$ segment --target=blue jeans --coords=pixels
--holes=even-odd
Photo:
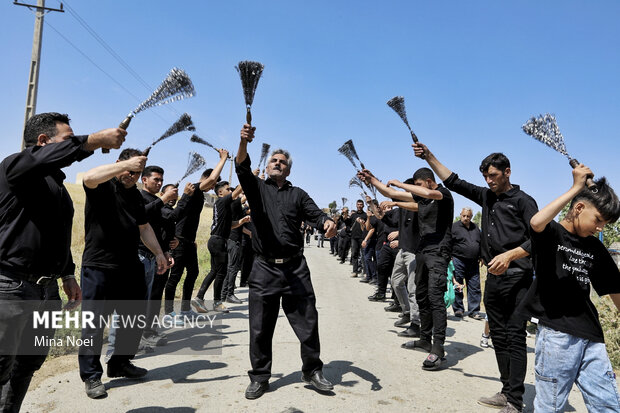
[[[581,392],[587,408],[589,412],[620,412],[620,402],[614,373],[606,351],[605,344],[591,341],[539,325],[536,338],[535,361],[535,376],[536,396],[534,402],[535,412],[563,412],[571,389],[574,382]]]
[[[451,257],[455,268],[454,273],[455,280],[461,284],[466,283],[468,304],[469,315],[478,313],[480,309],[481,293],[478,259],[470,260],[465,260],[455,257]],[[463,292],[455,290],[455,300],[453,306],[452,305],[454,311],[464,311],[463,296]]]

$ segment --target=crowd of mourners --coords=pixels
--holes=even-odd
[[[394,325],[403,329],[397,334],[408,339],[401,347],[428,353],[420,368],[429,371],[441,369],[447,356],[444,350],[449,306],[455,317],[481,320],[481,347],[493,347],[502,388],[497,393],[479,398],[478,403],[508,413],[522,411],[527,364],[526,321],[538,324],[536,338],[536,396],[533,403],[537,412],[564,411],[572,384],[577,383],[589,412],[620,411],[616,380],[606,350],[598,314],[590,299],[590,285],[600,295],[609,295],[620,309],[620,272],[604,246],[594,235],[620,216],[620,201],[604,178],[595,181],[596,191],[584,185],[594,174],[585,164],[573,169],[573,186],[539,211],[534,199],[510,181],[511,163],[503,153],[491,153],[479,165],[486,187],[467,182],[441,163],[424,143],[413,144],[414,155],[426,164],[404,180],[379,181],[367,168],[358,172],[358,178],[386,199],[381,202],[368,196],[356,201],[354,212],[345,207],[329,216],[305,192],[287,181],[293,162],[289,152],[277,148],[268,158],[265,171],[253,170],[246,146],[253,141],[255,128],[246,123],[241,130],[235,165],[240,184],[235,188],[219,178],[229,153],[219,149],[219,162],[181,190],[175,184],[164,185],[164,168],[148,164],[144,152],[125,147],[114,162],[98,166],[82,175],[85,195],[84,244],[79,286],[70,249],[74,207],[64,185],[62,168],[93,154],[96,149],[120,149],[127,133],[117,127],[75,137],[66,114],[46,113],[32,116],[24,131],[25,149],[0,162],[0,378],[2,411],[19,411],[34,372],[42,366],[50,347],[33,345],[34,335],[54,336],[54,330],[35,329],[31,323],[34,310],[60,310],[59,279],[68,299],[68,308],[82,302],[82,310],[98,315],[146,316],[146,328],[113,328],[108,332],[107,377],[142,378],[149,372],[131,362],[136,353],[167,344],[167,337],[153,321],[163,312],[163,320],[178,328],[211,312],[228,313],[227,305],[243,302],[235,294],[236,285],[249,287],[250,384],[244,394],[249,400],[261,397],[270,386],[273,331],[281,306],[301,343],[302,380],[325,393],[335,388],[322,373],[316,301],[304,252],[304,244],[327,249],[341,265],[352,265],[351,277],[375,287],[368,301],[391,301],[385,310],[400,313]],[[105,329],[100,325],[85,325],[80,336],[87,344],[79,347],[79,370],[88,398],[106,397],[101,360]],[[194,295],[199,274],[197,233],[207,191],[216,194],[208,244],[211,266]],[[453,191],[481,207],[480,226],[473,222],[473,208],[463,208],[455,221]],[[568,203],[569,210],[559,223],[553,220]],[[485,268],[486,280],[482,298],[480,269]],[[180,304],[174,300],[184,273]],[[211,288],[213,300],[205,298]]]

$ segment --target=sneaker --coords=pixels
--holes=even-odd
[[[471,313],[470,312],[469,317],[476,320],[484,320],[484,316],[477,312],[475,313]]]
[[[162,346],[166,345],[168,341],[167,338],[163,337],[159,335],[155,334],[156,335],[144,336],[144,334],[141,338],[140,346],[147,346],[151,347]]]
[[[204,315],[199,314],[192,310],[188,310],[186,311],[181,311],[181,313],[180,314],[184,321],[187,317],[188,320],[193,321],[201,319],[205,319]]]
[[[374,294],[368,297],[368,300],[371,301],[384,301],[386,298],[385,294],[377,292],[374,293]]]
[[[403,327],[408,326],[411,322],[409,313],[407,313],[402,316],[404,317],[399,318],[394,324],[395,327]]]
[[[354,271],[350,277],[352,278],[356,278],[358,277],[358,273],[355,272]]]
[[[370,279],[368,278],[364,278],[359,281],[362,283],[369,283],[370,281]]]
[[[215,302],[213,306],[213,311],[224,313],[229,313],[229,309],[221,302]]]
[[[386,307],[384,307],[384,309],[385,311],[390,312],[398,312],[398,314],[402,310],[400,305],[396,303],[393,303]]]
[[[229,294],[224,301],[227,303],[238,304],[242,304],[243,302],[242,300],[237,297],[233,294]]]
[[[485,348],[489,348],[489,337],[491,336],[486,335],[483,333],[481,337],[480,344],[481,347]]]
[[[142,378],[147,374],[148,370],[143,368],[138,367],[128,361],[124,361],[124,362],[112,364],[108,363],[107,368],[107,376],[110,378],[120,377],[124,377],[134,379]]]
[[[182,318],[178,316],[176,312],[174,312],[174,311],[170,313],[165,315],[162,319],[162,320],[165,324],[174,326],[175,327],[182,327],[184,326],[184,322]]]
[[[191,305],[195,308],[198,313],[208,313],[208,309],[204,303],[204,300],[197,297],[196,297],[191,300]]]
[[[454,312],[454,316],[459,318],[463,318],[464,316],[464,312],[462,310],[458,310]]]
[[[88,379],[84,382],[85,384],[85,391],[88,397],[94,399],[100,398],[107,397],[107,392],[103,384],[100,379]]]
[[[478,404],[489,407],[496,408],[502,408],[506,407],[508,403],[507,398],[504,394],[500,393],[496,393],[496,394],[490,397],[483,397],[478,400]]]

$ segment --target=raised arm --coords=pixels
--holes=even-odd
[[[219,149],[220,156],[220,160],[207,179],[202,180],[200,183],[200,190],[205,192],[214,188],[218,178],[219,177],[228,157],[228,151],[224,149]]]
[[[397,180],[391,180],[387,182],[387,186],[392,186],[397,187],[406,191],[412,194],[425,198],[439,200],[443,199],[443,194],[439,191],[426,188],[421,186],[408,184],[403,183]]]
[[[364,169],[358,173],[358,177],[368,184],[373,186],[383,195],[388,198],[396,199],[404,201],[409,201],[413,200],[411,193],[396,190],[387,186],[380,181],[368,170]]]
[[[415,156],[426,160],[428,164],[442,181],[445,181],[453,172],[439,162],[439,161],[435,156],[428,148],[427,146],[419,142],[412,145],[414,149]]]
[[[538,233],[543,231],[549,222],[553,220],[561,211],[563,207],[571,201],[585,186],[586,179],[593,176],[592,171],[586,166],[581,164],[572,170],[573,180],[573,184],[569,190],[554,200],[535,214],[530,221],[530,225],[533,230]]]
[[[140,174],[143,170],[147,159],[145,156],[136,156],[123,161],[117,161],[116,163],[103,165],[96,167],[86,172],[83,177],[83,183],[87,188],[94,189],[100,184],[109,180],[115,176],[125,171],[128,171]]]

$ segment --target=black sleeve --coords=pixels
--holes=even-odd
[[[521,199],[523,200],[521,207],[521,215],[523,218],[525,228],[530,228],[530,222],[533,216],[538,212],[538,208],[536,203],[534,199],[527,195]],[[530,255],[532,254],[531,239],[527,239],[519,246],[522,248]],[[530,231],[531,234],[534,231]]]
[[[6,169],[6,175],[9,185],[14,186],[19,185],[32,176],[42,176],[56,170],[70,165],[75,161],[81,161],[94,153],[82,149],[82,145],[86,142],[88,136],[73,136],[65,141],[27,149],[18,154],[12,158]]]
[[[382,219],[383,222],[390,227],[394,228],[398,228],[399,225],[398,218],[394,212],[392,212],[396,210],[390,210],[385,213]]]
[[[303,213],[303,218],[306,223],[308,223],[319,230],[322,234],[324,232],[323,228],[324,224],[327,220],[331,220],[315,203],[305,191],[299,189],[301,192],[301,205]]]
[[[235,162],[235,170],[245,195],[251,208],[258,208],[261,201],[259,183],[259,178],[252,173],[250,157],[248,153],[245,160],[239,164]]]
[[[597,251],[593,269],[591,279],[592,285],[599,296],[601,296],[620,293],[620,270],[607,250],[599,240],[591,240],[595,243]]]
[[[148,203],[147,204],[145,200],[145,210],[147,217],[151,218],[149,217],[160,215],[164,204],[161,198],[158,198]]]
[[[481,206],[483,206],[485,192],[490,189],[478,186],[477,186],[459,178],[457,174],[453,173],[443,182],[448,189],[457,193],[471,200]]]

